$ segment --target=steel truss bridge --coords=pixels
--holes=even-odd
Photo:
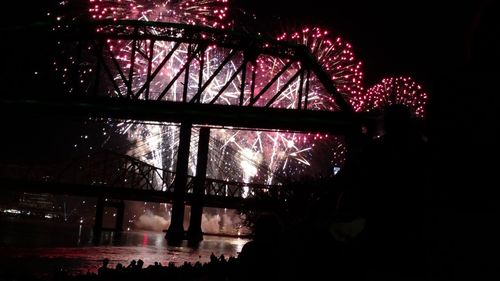
[[[100,197],[113,199],[146,201],[151,202],[172,203],[174,198],[175,172],[164,170],[126,155],[121,155],[111,151],[103,151],[89,155],[82,156],[68,161],[51,165],[40,166],[0,165],[0,183],[4,189],[92,197]],[[203,202],[206,207],[250,209],[264,209],[269,208],[287,196],[284,187],[280,185],[268,185],[239,182],[235,182],[206,178],[203,184]],[[195,176],[188,176],[185,201],[187,205],[193,205]]]
[[[26,29],[17,29],[4,35],[7,40],[12,36],[14,43],[19,38],[34,37],[53,42],[53,47],[60,55],[60,59],[54,58],[66,86],[62,89],[57,87],[43,93],[5,91],[1,95],[0,107],[12,113],[68,114],[86,116],[201,124],[253,128],[324,132],[345,134],[362,122],[367,122],[371,117],[364,113],[353,113],[351,107],[344,96],[337,91],[331,79],[305,46],[292,44],[247,34],[190,25],[137,21],[100,21],[94,22],[34,26]],[[270,61],[275,68],[270,72],[255,61]],[[320,107],[329,100],[329,108]],[[314,91],[315,99],[310,98]]]
[[[167,234],[175,241],[183,232],[182,221],[185,203],[192,204],[190,233],[200,232],[202,206],[232,207],[258,206],[257,202],[265,202],[270,194],[279,195],[283,188],[224,181],[205,178],[210,126],[227,126],[260,129],[272,129],[327,133],[348,136],[358,131],[361,124],[371,122],[371,116],[353,112],[349,103],[338,91],[330,78],[305,46],[290,44],[254,35],[190,25],[137,21],[101,21],[91,22],[34,26],[27,29],[17,29],[4,36],[44,37],[53,42],[61,56],[55,63],[64,82],[64,87],[54,87],[54,91],[35,94],[31,92],[3,92],[0,97],[1,111],[10,116],[25,115],[97,117],[181,123],[176,173],[171,173],[129,157],[107,153],[76,162],[65,170],[45,174],[30,169],[30,175],[2,167],[3,182],[1,187],[12,186],[49,191],[150,201],[173,202],[172,223]],[[192,124],[201,125],[196,172],[197,177],[189,177],[187,171]],[[243,187],[249,188],[248,196],[243,196]]]

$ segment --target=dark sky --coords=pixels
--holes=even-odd
[[[357,56],[364,61],[368,84],[373,84],[388,75],[411,75],[422,80],[430,80],[429,74],[450,66],[460,64],[464,58],[464,46],[467,35],[467,31],[471,26],[480,6],[483,1],[431,1],[427,0],[385,1],[360,1],[356,0],[342,1],[331,1],[311,0],[295,2],[283,0],[275,0],[271,1],[259,0],[250,1],[236,0],[236,4],[242,6],[244,10],[253,11],[260,18],[267,22],[266,26],[279,25],[317,25],[331,30],[352,43]],[[273,6],[268,5],[272,2]]]
[[[492,87],[486,86],[481,95],[474,96],[459,87],[460,83],[467,82],[472,90],[476,84],[483,85],[480,72],[498,66],[499,30],[496,12],[500,11],[498,1],[491,0],[439,1],[422,0],[390,1],[364,1],[352,0],[336,1],[314,0],[301,1],[271,0],[229,0],[237,20],[249,23],[248,29],[269,32],[284,26],[318,26],[328,29],[344,38],[352,43],[355,53],[364,63],[367,86],[377,83],[381,78],[391,75],[411,75],[430,92],[433,105],[434,113],[431,117],[449,127],[455,122],[455,115],[462,117],[463,113],[471,110],[481,112],[482,102],[491,96],[487,93],[494,92]],[[37,90],[37,83],[48,83],[47,80],[26,83],[23,77],[31,72],[21,64],[34,65],[45,62],[51,50],[46,50],[37,42],[28,40],[24,43],[12,42],[2,45],[2,84],[22,85],[27,84]],[[10,9],[0,20],[1,26],[17,25],[47,19],[46,13],[49,8],[59,2],[52,0],[29,1],[31,2],[15,1],[9,3]],[[50,136],[60,128],[51,127],[49,131],[43,126],[48,123],[38,120],[27,120],[22,127],[8,120],[2,120],[8,124],[3,126],[9,130],[11,137],[3,142],[20,143],[25,147],[29,147],[33,141],[25,129],[31,124],[38,133],[35,138],[42,136],[50,139],[44,141],[57,150],[67,140]],[[256,14],[257,21],[244,20],[250,14]],[[5,73],[14,74],[20,81],[6,77]],[[79,130],[69,125],[64,129]],[[490,106],[496,102],[486,102]],[[245,11],[247,16],[240,12]],[[73,0],[69,3],[77,3]]]
[[[480,16],[499,8],[492,0],[435,1],[423,0],[388,1],[387,0],[373,1],[346,0],[342,1],[309,0],[305,1],[269,0],[228,0],[236,22],[246,17],[240,11],[257,15],[257,19],[247,28],[271,33],[285,26],[318,26],[328,29],[344,38],[353,44],[355,55],[364,61],[367,87],[377,82],[383,77],[390,75],[411,75],[423,83],[431,84],[434,74],[464,63],[466,43]],[[19,0],[10,3],[12,13],[8,13],[0,19],[2,25],[46,19],[46,12],[60,1],[53,0],[40,0],[27,4]],[[86,3],[87,0],[72,0],[68,2],[75,7],[82,8],[77,2]]]
[[[304,1],[275,0],[229,0],[230,8],[235,12],[236,20],[243,18],[239,12],[243,11],[257,16],[256,28],[265,32],[285,26],[317,25],[329,29],[352,43],[356,53],[365,63],[365,70],[369,84],[378,81],[382,76],[398,74],[407,74],[428,79],[428,72],[450,64],[457,64],[464,59],[464,45],[469,32],[485,3],[490,3],[487,9],[497,9],[499,4],[490,4],[496,1],[488,0],[438,1],[422,0],[388,1],[389,0],[371,1],[348,0],[340,1],[310,0]],[[59,2],[54,0],[30,1],[29,5],[21,1],[13,1],[10,5],[12,13],[6,13],[1,20],[2,25],[13,22],[19,23],[45,19],[47,10]],[[68,3],[85,2],[88,0],[72,0]],[[82,5],[71,4],[78,8]]]

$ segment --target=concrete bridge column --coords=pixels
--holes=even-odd
[[[188,123],[182,123],[180,129],[180,135],[176,169],[176,173],[174,187],[174,196],[172,209],[171,222],[166,234],[167,243],[170,245],[177,245],[181,243],[184,238],[184,226],[183,228],[185,190],[187,182],[187,178],[191,133],[192,124]]]
[[[196,171],[196,176],[194,182],[193,200],[191,208],[190,221],[188,232],[188,243],[194,245],[203,240],[203,238],[201,226],[203,209],[203,203],[202,198],[204,194],[204,184],[206,177],[210,132],[210,128],[206,127],[200,128],[199,136]]]
[[[104,210],[104,200],[101,196],[97,199],[96,206],[96,212],[94,225],[93,230],[93,242],[99,242],[102,231],[103,220]]]
[[[118,231],[123,231],[124,213],[125,208],[125,204],[123,200],[120,200],[120,201],[116,203],[116,208],[117,210],[115,224],[115,230]]]
[[[125,204],[123,200],[115,201],[106,201],[103,197],[98,197],[96,204],[96,213],[94,226],[93,231],[93,238],[94,242],[99,242],[101,234],[104,228],[103,227],[104,207],[111,207],[116,209],[116,216],[115,225],[114,229],[107,228],[104,230],[108,230],[120,232],[123,231],[124,213],[125,208]]]

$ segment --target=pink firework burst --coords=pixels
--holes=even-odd
[[[410,77],[400,76],[402,77],[395,77],[385,78],[379,83],[367,90],[366,96],[364,95],[361,101],[361,106],[363,110],[368,112],[381,110],[388,105],[397,104],[403,104],[409,107],[416,118],[425,118],[426,113],[425,111],[428,99],[428,94],[422,87]]]
[[[163,1],[141,0],[89,0],[90,4],[89,12],[92,19],[97,20],[109,19],[118,20],[138,20],[168,22],[175,22],[208,26],[225,29],[229,24],[224,23],[228,9],[227,4],[228,0],[203,0],[199,1],[191,0],[169,0]]]
[[[359,101],[364,93],[363,82],[362,62],[354,55],[352,45],[338,36],[332,36],[328,31],[315,26],[314,28],[303,28],[299,31],[291,32],[285,32],[276,38],[280,41],[283,41],[301,44],[307,47],[312,55],[329,75],[337,89],[351,104],[356,111],[361,110]],[[314,150],[327,150],[331,158],[330,164],[336,167],[341,167],[345,159],[345,155],[346,149],[343,138],[339,137],[315,134],[309,143],[309,147],[314,147]],[[310,89],[309,108],[317,110],[326,110],[333,111],[338,110],[335,100],[332,96],[328,95],[320,82],[314,76],[310,81]],[[286,62],[273,58],[272,59],[259,62],[264,73],[272,73]],[[292,93],[287,101],[290,105],[296,103],[297,93]],[[294,87],[295,91],[300,87]]]
[[[232,128],[214,129],[211,134],[210,153],[210,162],[207,175],[216,178],[222,178],[233,181],[248,181],[266,183],[279,183],[278,176],[292,176],[307,173],[318,173],[319,169],[331,170],[331,166],[341,167],[345,156],[345,146],[342,138],[320,134],[305,134],[293,132],[254,131]],[[92,5],[89,11],[93,19],[133,20],[174,22],[204,25],[221,28],[227,27],[226,21],[227,1],[168,1],[124,0],[120,1],[100,0],[89,0]],[[339,91],[352,102],[363,92],[362,81],[361,62],[355,59],[351,45],[340,38],[330,39],[328,33],[318,28],[307,29],[281,36],[279,40],[285,40],[306,45],[333,80]],[[127,121],[109,127],[125,135],[135,147],[130,148],[129,154],[151,164],[169,170],[173,170],[177,152],[178,134],[177,126],[170,124],[145,124]],[[134,61],[133,74],[129,85],[123,82],[119,74],[114,73],[117,86],[122,94],[130,90],[134,93],[139,92],[139,88],[147,79],[148,57],[153,57],[151,62],[153,70],[159,66],[167,55],[166,51],[174,48],[175,42],[155,41],[152,50],[140,45],[135,47],[145,55],[139,57]],[[175,101],[180,100],[183,84],[176,82],[164,96],[160,94],[186,61],[188,50],[187,44],[181,44],[173,54],[172,58],[151,82],[149,97]],[[288,62],[278,58],[262,55],[257,60],[257,64],[248,68],[256,67],[255,92],[259,92],[270,79],[269,76],[277,74]],[[318,79],[311,74],[307,109],[318,110],[338,110],[335,100],[327,93]],[[130,69],[130,60],[133,49],[132,42],[124,40],[107,40],[109,54],[113,54],[118,64],[124,69]],[[242,58],[238,57],[225,67],[206,89],[201,102],[208,102],[228,80],[235,71]],[[203,77],[209,77],[224,58],[227,50],[223,50],[214,46],[207,49],[204,53]],[[299,83],[297,78],[284,91],[271,107],[294,108],[298,102]],[[294,63],[264,95],[255,106],[263,106],[300,68],[300,64]],[[201,63],[195,60],[192,64],[187,86],[189,95],[197,90]],[[220,98],[220,103],[234,105],[238,103],[240,89],[231,84]],[[78,81],[85,81],[86,73],[90,73],[92,69],[82,70]],[[193,160],[190,164],[190,171],[194,169],[195,164]],[[245,97],[251,95],[247,86]],[[109,95],[115,94],[110,90]],[[240,75],[235,79],[242,79]]]
[[[330,76],[338,90],[344,97],[350,101],[355,110],[359,110],[357,101],[364,91],[363,86],[363,80],[364,76],[362,70],[362,63],[354,54],[352,45],[338,36],[334,37],[328,31],[315,26],[314,28],[304,28],[300,31],[296,32],[287,32],[278,37],[278,40],[292,42],[307,46],[311,53]]]

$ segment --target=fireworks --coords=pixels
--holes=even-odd
[[[363,85],[363,74],[361,70],[362,62],[356,59],[352,50],[352,46],[341,38],[330,39],[328,31],[317,28],[304,28],[297,32],[288,32],[278,36],[277,40],[305,45],[312,55],[329,75],[340,93],[354,105],[358,105],[357,101],[364,92]],[[280,133],[266,133],[269,139],[283,139],[282,143],[275,141],[268,144],[272,148],[269,153],[273,156],[270,163],[280,163],[281,167],[270,166],[275,173],[282,173],[287,176],[303,173],[306,169],[310,173],[315,173],[322,167],[341,167],[345,158],[345,146],[342,138],[333,136],[314,134],[305,134],[301,135]],[[303,109],[333,111],[339,110],[334,98],[323,87],[322,83],[312,75],[308,80],[308,96],[305,100],[301,100],[300,92],[301,87],[299,79],[294,80],[277,99],[273,106],[284,108],[294,108],[298,103]],[[258,60],[258,76],[262,81],[266,81],[284,68],[288,61],[273,57],[260,56]],[[269,93],[263,96],[269,98],[296,75],[301,66],[293,63],[282,76],[281,75],[274,87],[269,89]],[[316,152],[321,150],[321,154],[327,152],[331,162],[318,165],[312,163],[325,156],[317,156]],[[296,152],[284,153],[291,148],[287,147],[287,143],[292,144]],[[299,163],[295,165],[289,161]]]
[[[233,181],[256,182],[271,184],[276,183],[277,177],[301,174],[307,169],[311,169],[314,141],[328,139],[326,135],[302,134],[287,132],[255,131],[225,128],[223,129],[212,129],[207,176]],[[108,40],[109,50],[123,69],[130,69],[130,59],[134,51],[143,53],[133,63],[134,73],[128,83],[116,73],[115,90],[107,94],[114,95],[130,92],[139,93],[138,98],[144,98],[145,91],[141,92],[137,85],[144,85],[147,78],[148,58],[151,57],[152,69],[162,69],[151,82],[147,94],[149,98],[176,101],[192,98],[199,86],[199,77],[212,77],[221,63],[228,55],[228,51],[210,46],[197,57],[193,59],[187,82],[187,97],[183,96],[185,84],[179,81],[171,85],[169,91],[165,91],[165,85],[170,83],[189,58],[189,47],[186,43],[177,46],[174,42],[156,41],[150,50],[146,46],[134,46],[129,42],[118,40]],[[127,154],[167,170],[174,170],[176,161],[178,142],[178,126],[171,124],[146,124],[130,122],[124,122],[112,127],[122,134],[126,134],[133,145]],[[227,2],[225,1],[210,1],[213,5],[206,5],[205,8],[196,10],[191,2],[153,4],[149,2],[127,1],[116,3],[109,1],[101,1],[90,9],[93,19],[136,19],[148,21],[184,21],[187,10],[199,12]],[[347,93],[350,89],[346,80],[351,77],[362,77],[347,73],[350,66],[347,62],[352,56],[346,49],[340,50],[340,46],[351,48],[339,39],[335,45],[326,40],[322,44],[332,47],[327,51],[321,53],[321,57],[332,72],[340,76],[336,81]],[[237,71],[243,60],[242,54],[237,54],[207,86],[200,98],[200,103],[209,103]],[[277,68],[288,62],[262,55],[257,58],[255,65],[247,66],[249,71],[256,70],[255,93],[261,91],[270,79],[268,75],[275,75]],[[309,100],[303,102],[309,104],[308,108],[322,110],[337,110],[334,100],[324,93],[319,82],[312,77]],[[296,73],[301,66],[294,63],[260,98],[253,106],[264,106],[280,89],[292,73]],[[297,79],[288,86],[272,106],[292,109],[298,102],[299,83]],[[231,105],[239,104],[240,93],[241,75],[237,75],[216,102]],[[195,174],[196,156],[191,152],[189,174]],[[190,151],[196,151],[197,144],[196,131],[194,129]],[[251,94],[250,89],[245,89],[244,104],[249,104]],[[166,65],[160,67],[170,51],[177,48]],[[228,9],[217,8],[219,16]],[[211,26],[223,26],[223,24],[214,22]],[[199,20],[202,24],[207,24],[207,20]],[[315,47],[317,43],[311,43],[311,47]]]
[[[227,5],[228,0],[203,0],[199,1],[189,0],[168,0],[162,1],[140,0],[89,0],[90,5],[89,12],[92,19],[97,20],[109,19],[118,20],[137,20],[167,22],[175,22],[208,26],[223,29],[231,25],[223,22],[226,17],[228,8]]]
[[[356,58],[352,49],[352,45],[341,38],[342,37],[331,38],[328,31],[317,27],[312,28],[304,28],[299,32],[287,32],[278,37],[278,40],[298,43],[306,46],[324,69],[330,76],[338,91],[343,94],[344,98],[351,101],[353,107],[358,104],[354,101],[364,92],[363,85],[363,74],[361,70],[362,62]],[[327,102],[334,105],[333,97],[321,97],[322,103]],[[330,105],[323,105],[324,109],[329,110],[335,109]]]
[[[130,92],[139,93],[139,98],[143,98],[147,94],[149,98],[176,101],[182,100],[183,82],[177,81],[172,85],[168,93],[164,92],[166,81],[172,81],[174,77],[188,58],[188,44],[177,45],[171,42],[158,41],[151,45],[151,49],[141,46],[134,46],[130,41],[114,40],[107,40],[108,51],[116,58],[116,63],[123,69],[130,69],[130,58],[135,50],[143,55],[138,57],[134,62],[133,69],[135,70],[128,83],[116,73],[115,90],[107,93],[113,95]],[[93,19],[98,20],[108,19],[119,20],[136,20],[162,22],[172,22],[196,25],[202,25],[224,29],[231,25],[225,22],[227,10],[227,0],[183,1],[162,1],[128,0],[119,1],[103,0],[90,0],[91,5],[89,11]],[[109,124],[108,130],[127,135],[132,145],[127,153],[153,165],[169,170],[174,170],[176,161],[179,132],[178,124],[143,123],[137,122],[124,121],[116,124]],[[150,58],[152,69],[161,69],[150,83],[150,87],[147,92],[142,92],[138,85],[144,85],[147,78],[147,71]],[[217,59],[218,54],[209,47],[205,52],[208,65]],[[91,84],[85,81],[85,75],[93,70],[89,69],[80,73],[81,84]],[[171,59],[165,67],[160,65],[168,55],[168,50],[174,50],[171,55]],[[190,156],[190,173],[194,175],[195,157]],[[197,81],[188,84],[188,88],[192,88],[198,82],[196,77],[191,77],[188,82]],[[214,70],[207,67],[204,74],[208,77]],[[196,144],[192,142],[190,151],[196,151]],[[195,61],[200,69],[199,57]],[[217,87],[218,79],[212,87]]]
[[[100,85],[99,94],[111,96],[130,96],[140,99],[153,99],[173,101],[188,101],[197,95],[198,90],[204,86],[198,102],[232,105],[259,106],[334,111],[339,110],[334,97],[329,95],[320,81],[302,67],[299,62],[266,55],[258,55],[253,63],[248,65],[244,53],[215,46],[197,46],[192,44],[158,40],[110,40],[106,41],[104,52],[116,61],[103,61],[127,72],[109,71],[109,85]],[[327,170],[342,166],[345,155],[345,145],[341,137],[307,133],[245,130],[240,128],[213,128],[211,132],[207,177],[234,181],[272,184],[280,182],[280,176],[289,177],[306,173],[316,174],[321,167]],[[276,39],[305,45],[330,77],[338,90],[356,111],[373,111],[385,104],[402,103],[410,105],[417,116],[423,117],[427,94],[410,78],[390,78],[366,91],[363,86],[362,62],[354,56],[352,45],[320,28],[304,28],[299,31],[283,33]],[[124,0],[90,0],[89,14],[94,20],[131,20],[172,22],[213,27],[223,29],[231,26],[227,19],[227,0],[207,0],[203,1],[181,0],[176,1]],[[108,124],[104,134],[109,136],[114,132],[126,135],[131,144],[127,154],[169,171],[175,170],[179,137],[179,124],[151,123],[124,121]],[[85,63],[85,57],[91,57],[84,52],[77,81],[65,81],[74,93],[79,88],[92,88],[93,63]],[[194,127],[190,149],[189,174],[195,175],[198,127]],[[77,64],[75,56],[70,56],[67,63],[55,63],[64,78],[69,77],[73,65]],[[273,77],[278,77],[274,83],[267,85]],[[94,46],[90,46],[87,52],[92,53]],[[253,84],[254,88],[239,86]],[[242,73],[243,68],[247,73],[246,78]],[[153,34],[157,31],[153,28],[149,31]],[[183,72],[187,64],[190,70]],[[308,96],[302,96],[302,92],[307,92]],[[260,95],[255,99],[254,93]]]
[[[381,83],[377,84],[369,89],[363,97],[361,101],[361,106],[364,111],[378,111],[389,105],[396,104],[402,104],[409,107],[415,117],[421,118],[425,118],[425,110],[428,98],[426,91],[410,77],[405,77],[390,78],[384,78]]]
[[[342,138],[316,134],[303,134],[280,132],[250,132],[238,131],[233,134],[218,136],[226,144],[232,144],[236,146],[236,151],[251,151],[258,156],[258,163],[264,163],[267,168],[267,177],[263,182],[272,183],[274,175],[288,177],[305,173],[315,173],[322,168],[338,167],[343,165],[345,157],[345,146]],[[355,101],[363,92],[362,81],[361,62],[354,59],[351,45],[338,37],[333,41],[327,38],[329,33],[318,28],[305,28],[300,32],[280,35],[277,40],[297,43],[305,45],[328,73],[341,93]],[[307,99],[301,100],[299,92],[301,88],[299,79],[292,80],[298,75],[300,64],[291,64],[288,69],[289,61],[278,58],[266,56],[259,56],[257,60],[257,87],[263,88],[265,83],[284,69],[287,69],[270,88],[262,94],[260,102],[255,103],[256,106],[264,106],[284,85],[288,85],[281,94],[271,105],[272,107],[285,108],[295,108],[299,103],[301,107],[313,110],[324,110],[333,111],[338,110],[335,100],[323,88],[321,83],[312,75],[308,81],[309,94]],[[325,158],[325,155],[318,156],[318,149],[323,153],[328,150],[328,154],[331,162],[318,165],[312,162],[317,158]],[[258,180],[255,176],[252,180]]]

